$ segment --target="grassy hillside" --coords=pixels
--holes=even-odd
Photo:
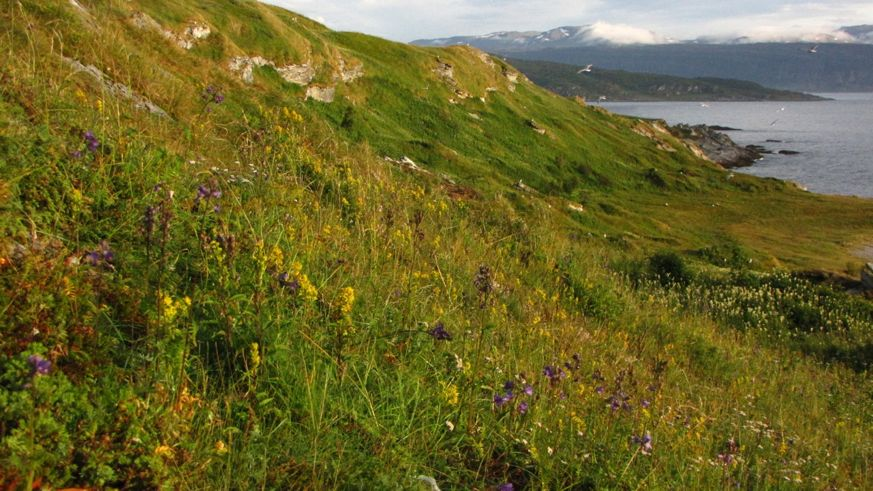
[[[730,79],[698,78],[693,79],[648,73],[638,73],[597,68],[589,72],[580,73],[581,67],[550,62],[510,59],[510,63],[539,85],[567,97],[582,97],[596,102],[600,97],[606,97],[610,100],[633,101],[762,101],[770,100],[781,101],[799,101],[822,100],[816,96],[800,93],[766,88],[756,83]]]
[[[873,230],[870,201],[809,195],[786,183],[731,174],[706,161],[651,123],[615,116],[539,89],[503,62],[467,48],[429,51],[357,34],[336,33],[295,14],[249,1],[22,0],[0,10],[0,170],[0,483],[10,489],[108,488],[129,489],[426,489],[431,478],[442,489],[497,489],[870,487],[870,410],[873,310],[867,300],[798,278],[794,271],[812,269],[857,275],[859,264],[851,253]]]

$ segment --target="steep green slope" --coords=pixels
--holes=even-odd
[[[594,101],[604,96],[610,100],[637,101],[810,101],[823,99],[813,95],[767,88],[755,83],[738,80],[713,78],[686,78],[648,73],[637,73],[618,70],[609,70],[598,68],[589,72],[580,72],[584,67],[541,61],[510,59],[510,63],[539,85],[567,97],[580,97]]]
[[[866,300],[803,281],[776,266],[851,270],[849,250],[872,229],[869,201],[808,195],[785,183],[726,173],[650,123],[620,117],[561,98],[533,85],[503,63],[466,48],[427,51],[356,34],[336,33],[295,14],[249,1],[23,0],[0,11],[0,236],[0,483],[14,489],[81,487],[131,489],[411,489],[433,478],[442,489],[647,487],[680,488],[813,486],[868,487],[873,419],[869,403],[873,310]]]

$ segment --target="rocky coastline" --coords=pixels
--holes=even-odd
[[[739,129],[721,126],[697,125],[678,124],[670,127],[671,134],[690,144],[697,146],[707,158],[727,169],[752,166],[766,155],[775,153],[774,151],[759,145],[749,145],[743,146],[736,143],[725,131],[740,131]],[[778,154],[788,156],[796,155],[800,152],[789,150],[778,150]],[[782,142],[767,140],[771,143],[780,143]]]
[[[671,132],[677,137],[700,148],[706,157],[725,168],[747,167],[752,165],[763,157],[768,151],[764,148],[756,145],[742,146],[733,141],[724,131],[734,131],[736,129],[718,126],[679,124],[671,127]]]

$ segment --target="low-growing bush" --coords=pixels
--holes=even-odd
[[[685,260],[678,253],[671,251],[662,251],[651,256],[648,261],[648,272],[658,281],[664,286],[675,284],[682,285],[688,285],[693,279],[693,275]]]
[[[748,267],[750,263],[750,259],[747,253],[741,246],[731,243],[715,245],[701,249],[696,253],[699,257],[712,264],[718,266],[736,269],[740,269]]]

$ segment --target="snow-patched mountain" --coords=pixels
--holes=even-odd
[[[475,36],[459,36],[439,39],[417,40],[411,43],[424,46],[434,46],[471,45],[486,50],[535,50],[550,47],[560,48],[609,44],[623,45],[628,44],[667,44],[675,41],[651,31],[627,25],[597,22],[586,26],[564,26],[546,31],[504,31]]]
[[[858,25],[856,26],[850,26],[841,28],[841,31],[851,36],[859,42],[868,43],[873,44],[873,25]]]
[[[586,26],[564,26],[545,31],[503,31],[474,36],[459,36],[436,39],[422,39],[411,43],[423,46],[437,46],[470,45],[488,51],[504,52],[519,51],[534,51],[551,48],[567,48],[612,45],[655,45],[684,43],[691,44],[745,44],[766,42],[785,43],[807,42],[812,43],[848,43],[873,44],[873,25],[861,25],[844,27],[828,32],[795,32],[756,34],[737,36],[702,36],[692,40],[675,40],[650,30],[628,25],[597,22]]]

